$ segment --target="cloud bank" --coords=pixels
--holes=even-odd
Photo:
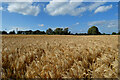
[[[103,12],[107,11],[112,8],[112,5],[108,5],[110,6],[101,6],[96,9],[94,13]]]
[[[37,16],[39,14],[40,10],[39,6],[35,6],[31,4],[33,3],[27,2],[28,3],[22,2],[17,3],[19,2],[15,3],[9,3],[7,10],[10,12],[13,12],[25,15],[30,15]]]
[[[114,28],[118,27],[118,20],[111,20],[105,21],[107,20],[103,20],[101,21],[97,21],[89,22],[88,25],[91,26],[96,26],[103,27]]]
[[[68,0],[70,1],[66,0],[53,0],[51,1],[45,6],[43,11],[44,11],[48,14],[52,16],[65,15],[77,16],[81,16],[85,13],[83,12],[90,11],[90,12],[93,11],[94,13],[103,12],[104,12],[112,8],[112,5],[104,6],[103,5],[107,2],[94,2],[87,4],[82,1],[84,0]],[[36,3],[31,2],[34,0],[30,0],[30,2],[16,2],[8,3],[8,4],[7,10],[10,12],[18,13],[24,15],[31,15],[36,16],[40,14],[40,11],[41,7],[37,5],[33,5]]]
[[[104,12],[112,8],[112,5],[108,6],[101,6],[107,2],[93,2],[95,3],[84,5],[86,4],[82,2],[82,0],[79,1],[81,2],[73,2],[73,0],[68,1],[70,2],[64,2],[67,0],[62,0],[62,2],[55,2],[58,0],[51,0],[53,1],[49,1],[51,2],[46,6],[45,11],[49,14],[53,16],[62,15],[66,15],[77,16],[81,16],[82,14],[83,13],[87,11],[91,11],[95,10],[95,13],[102,12]]]

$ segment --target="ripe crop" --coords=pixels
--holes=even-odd
[[[9,36],[6,35],[2,36],[2,78],[117,78],[118,76],[118,46],[119,48],[118,40],[118,36],[107,35],[95,36],[80,36],[66,35],[68,36],[61,35],[63,36],[57,35],[7,35]]]

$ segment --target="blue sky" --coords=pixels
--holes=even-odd
[[[8,32],[17,28],[20,30],[37,30],[46,31],[46,29],[50,28],[54,29],[58,27],[63,28],[68,27],[71,32],[74,33],[78,32],[79,33],[86,33],[89,27],[93,26],[97,26],[102,33],[107,33],[118,32],[118,3],[116,2],[77,2],[54,2],[54,0],[50,2],[34,2],[28,3],[23,2],[23,3],[18,2],[14,3],[13,2],[9,3],[2,3],[2,7],[0,9],[2,12],[2,30],[7,30]]]

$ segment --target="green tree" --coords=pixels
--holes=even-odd
[[[46,30],[46,34],[50,34],[49,35],[53,34],[53,30],[50,28]]]
[[[92,27],[88,29],[88,34],[92,35],[96,35],[101,34],[96,26],[92,26]]]
[[[25,31],[25,34],[33,34],[33,31],[31,30],[27,31]]]
[[[116,32],[112,32],[112,35],[116,35]]]
[[[118,35],[120,35],[120,31],[119,30]]]
[[[9,34],[5,31],[1,31],[2,34]]]
[[[17,31],[17,34],[22,34],[24,32],[22,31]]]
[[[104,32],[103,35],[106,35]]]
[[[64,28],[56,28],[54,31],[55,34],[60,34],[58,35],[64,34],[63,29]]]
[[[12,31],[10,31],[9,34],[16,34],[14,30]]]
[[[42,33],[38,30],[34,31],[33,30],[33,34],[40,34]]]
[[[41,34],[46,34],[45,31],[41,31]]]
[[[63,30],[64,34],[65,35],[69,34],[69,32],[68,28],[64,28],[64,32]]]

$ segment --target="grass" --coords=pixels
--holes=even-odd
[[[2,78],[117,78],[118,76],[118,46],[119,48],[118,41],[118,36],[107,35],[103,36],[104,35],[94,36],[76,36],[70,35],[72,36],[66,35],[68,36],[62,35],[13,35],[3,35],[2,38]]]

